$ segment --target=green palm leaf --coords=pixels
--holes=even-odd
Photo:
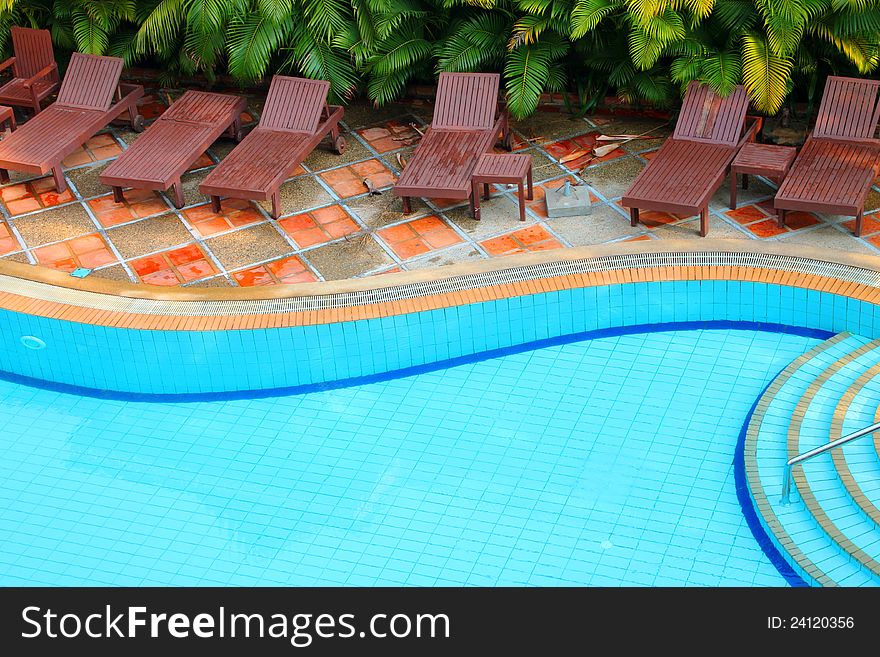
[[[756,108],[760,111],[772,114],[780,110],[788,92],[789,77],[792,66],[792,59],[781,57],[774,52],[766,37],[755,33],[744,35],[742,43],[742,72],[743,82]]]

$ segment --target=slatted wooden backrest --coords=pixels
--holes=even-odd
[[[848,139],[863,139],[873,137],[880,117],[880,81],[832,76],[828,76],[813,135],[817,137]]]
[[[14,53],[16,60],[14,65],[16,77],[29,78],[48,66],[55,62],[50,32],[46,30],[26,28],[12,25],[11,31]]]
[[[272,80],[260,121],[260,125],[268,128],[288,130],[296,132],[314,133],[317,129],[330,86],[329,82],[325,81],[275,75]]]
[[[484,130],[493,128],[497,110],[500,76],[496,74],[468,73],[441,73],[439,78],[432,127],[445,129]]]
[[[123,63],[121,58],[73,53],[58,94],[56,105],[86,109],[97,109],[104,110],[109,108],[113,100],[114,93],[118,85]]]
[[[719,97],[708,86],[692,80],[687,89],[674,133],[675,138],[698,140],[721,144],[734,145],[740,140],[748,106],[748,97],[744,87],[738,85],[733,92],[724,98]]]

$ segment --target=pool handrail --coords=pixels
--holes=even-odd
[[[807,451],[789,459],[786,463],[784,471],[781,502],[788,505],[789,501],[793,467],[833,449],[844,445],[859,438],[872,434],[880,429],[880,421],[862,429],[858,430],[840,438]]]

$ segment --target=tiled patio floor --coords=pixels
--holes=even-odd
[[[216,215],[196,187],[235,144],[222,137],[183,179],[187,206],[177,211],[166,195],[141,191],[127,191],[125,204],[117,204],[97,178],[104,167],[138,137],[124,125],[102,132],[65,160],[70,192],[56,193],[50,177],[36,178],[13,172],[11,183],[0,187],[0,258],[69,270],[79,267],[94,268],[91,276],[161,285],[210,286],[251,286],[339,279],[444,265],[523,252],[633,240],[698,238],[698,218],[643,211],[643,224],[633,229],[618,199],[672,130],[663,120],[628,116],[575,119],[560,113],[542,113],[513,124],[515,149],[534,158],[535,199],[527,204],[527,223],[518,222],[515,190],[495,187],[493,198],[482,203],[482,221],[473,221],[465,204],[426,200],[413,201],[414,213],[405,217],[390,188],[414,149],[432,113],[429,105],[396,104],[376,110],[365,103],[348,106],[343,126],[349,150],[342,156],[320,147],[282,188],[282,217],[271,220],[267,204],[228,200]],[[777,228],[772,207],[773,184],[768,181],[753,178],[750,188],[739,192],[740,208],[728,209],[726,181],[711,203],[710,237],[778,240],[880,255],[880,187],[869,192],[863,239],[852,236],[852,218],[790,212],[787,228]],[[567,177],[577,184],[590,184],[593,202],[589,216],[547,219],[544,190],[560,186]],[[634,140],[600,160],[589,156],[599,134],[638,134],[654,129],[646,139]],[[145,98],[144,113],[150,123],[178,92],[154,91]],[[252,126],[261,109],[259,99],[251,99],[246,118]],[[365,179],[380,193],[370,196]]]

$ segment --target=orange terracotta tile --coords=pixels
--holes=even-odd
[[[548,240],[553,238],[541,225],[534,225],[516,231],[512,234],[519,242],[525,246],[527,246]]]
[[[863,217],[862,230],[863,235],[868,235],[880,231],[880,215],[876,214],[871,215],[867,215]],[[842,225],[852,232],[855,232],[856,221],[853,219],[842,223]]]
[[[177,286],[180,282],[175,273],[169,269],[164,269],[141,277],[142,282],[149,285],[166,286]]]
[[[92,269],[115,262],[116,258],[110,250],[106,248],[102,248],[76,255],[77,260],[82,267]]]
[[[261,266],[252,268],[231,274],[233,278],[240,286],[249,287],[274,284],[276,281],[266,268]]]
[[[0,255],[4,255],[21,249],[21,247],[16,239],[12,236],[8,236],[4,237],[0,237]]]
[[[0,188],[0,199],[6,202],[24,197],[33,194],[26,184],[20,183]]]
[[[99,249],[107,249],[106,244],[99,234],[92,234],[69,240],[68,244],[70,249],[75,255],[79,255]]]
[[[69,155],[62,160],[62,166],[68,168],[78,166],[89,163],[93,161],[90,154],[85,149],[81,148]]]
[[[763,238],[772,237],[786,232],[786,229],[778,226],[776,219],[770,219],[752,224],[750,224],[747,228],[758,237]]]
[[[308,272],[308,270],[300,258],[292,256],[268,263],[266,267],[272,274],[280,279],[285,277],[292,276]]]
[[[430,250],[429,246],[422,241],[416,238],[414,239],[398,243],[390,247],[401,259],[406,259],[429,252]]]
[[[135,260],[130,263],[135,272],[139,277],[143,277],[161,270],[168,268],[168,263],[160,253]]]
[[[623,240],[625,242],[631,242],[638,241],[648,240],[652,239],[648,236],[646,235],[642,235],[640,236],[634,237]]]
[[[34,211],[42,208],[37,198],[31,197],[26,197],[7,202],[6,205],[7,209],[11,215],[16,215]]]
[[[305,271],[295,274],[293,274],[280,278],[280,282],[288,284],[315,282],[319,280],[311,271]]]
[[[75,198],[69,188],[62,193],[59,194],[56,190],[40,193],[39,197],[41,205],[46,208],[73,201]]]
[[[104,146],[97,148],[91,149],[92,159],[96,161],[112,158],[117,156],[122,153],[122,149],[119,145],[113,144],[114,145]]]
[[[197,244],[190,245],[165,252],[171,264],[178,266],[199,260],[205,259],[205,255]]]
[[[32,249],[32,253],[40,264],[47,264],[59,260],[70,257],[71,253],[66,243],[62,242]]]
[[[728,210],[724,212],[727,216],[741,224],[747,224],[756,221],[766,219],[768,215],[757,205],[749,205],[740,207],[735,210]]]
[[[406,223],[386,228],[379,230],[378,233],[387,244],[392,245],[415,238],[415,234],[410,223]]]
[[[327,241],[327,236],[318,226],[312,228],[295,231],[289,233],[290,236],[300,248],[306,248]]]
[[[506,255],[523,252],[524,250],[520,244],[515,239],[509,235],[504,235],[481,242],[481,246],[485,249],[488,254],[494,256]]]
[[[785,222],[787,227],[792,230],[796,230],[820,223],[819,219],[814,215],[812,213],[800,211],[791,211],[786,214]]]
[[[201,259],[176,266],[178,272],[183,278],[186,281],[196,280],[216,273],[214,266],[210,262],[205,259]]]
[[[363,179],[369,179],[374,188],[379,189],[391,185],[396,179],[392,173],[375,158],[367,161],[326,171],[319,174],[322,179],[342,198],[346,198],[366,193],[368,190]]]
[[[207,236],[235,228],[259,222],[264,220],[263,215],[258,212],[250,202],[240,199],[231,199],[223,202],[220,213],[213,212],[209,203],[184,210],[183,215],[202,236]]]

